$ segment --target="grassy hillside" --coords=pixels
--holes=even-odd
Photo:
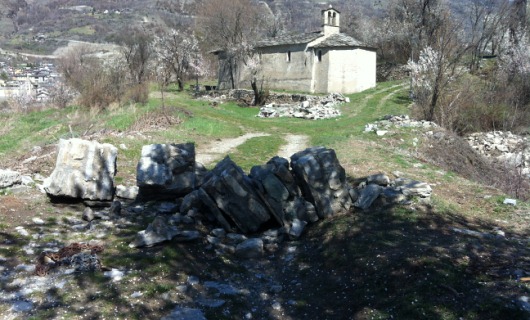
[[[400,171],[403,176],[431,183],[434,192],[432,205],[415,203],[350,214],[315,223],[296,241],[282,243],[275,253],[256,261],[241,261],[228,254],[220,255],[206,249],[207,244],[202,242],[184,244],[172,242],[149,249],[132,249],[127,246],[137,231],[143,230],[153,217],[148,214],[135,216],[127,225],[104,236],[105,250],[101,255],[104,265],[129,270],[121,282],[115,284],[98,273],[77,275],[62,288],[32,293],[32,298],[41,301],[32,312],[33,318],[158,318],[167,314],[176,305],[192,305],[193,301],[208,293],[199,286],[182,293],[176,288],[193,275],[204,281],[227,281],[247,293],[233,297],[220,296],[228,302],[221,308],[204,308],[208,319],[241,319],[250,312],[255,319],[523,319],[529,315],[521,311],[516,299],[528,293],[528,285],[518,279],[530,270],[530,253],[527,247],[529,204],[521,203],[516,207],[502,205],[503,193],[491,187],[472,182],[423,161],[420,152],[423,141],[420,132],[413,129],[399,130],[382,137],[363,132],[365,124],[379,119],[386,114],[407,114],[409,106],[406,85],[398,82],[380,83],[375,89],[349,96],[351,102],[342,106],[343,116],[336,119],[313,121],[297,119],[262,119],[256,117],[257,109],[226,103],[214,106],[206,101],[192,99],[185,93],[170,91],[164,109],[156,91],[146,106],[132,105],[96,113],[76,107],[19,114],[0,114],[0,167],[9,167],[47,174],[53,169],[55,158],[48,156],[60,138],[80,137],[120,145],[117,182],[129,185],[135,184],[135,170],[142,146],[146,144],[194,142],[199,148],[219,139],[236,137],[251,132],[267,133],[271,136],[250,139],[229,154],[246,172],[254,165],[263,164],[277,153],[287,134],[307,135],[312,144],[334,148],[352,183],[370,174]],[[11,268],[21,263],[32,264],[36,254],[24,254],[29,243],[53,240],[65,245],[75,241],[90,241],[94,236],[67,231],[68,220],[80,217],[80,209],[74,206],[51,205],[43,195],[30,196],[7,194],[0,197],[0,235],[6,239],[0,245],[0,256],[7,258],[6,267]],[[18,234],[13,228],[22,224],[32,234],[44,234],[42,241]],[[40,159],[29,166],[19,164],[32,155]],[[0,316],[11,307],[7,302],[0,300]],[[45,225],[32,224],[31,219],[36,216],[44,219]],[[0,284],[2,291],[13,292],[13,285]],[[138,300],[129,298],[136,291],[144,296]],[[281,290],[270,291],[270,284],[281,285]],[[279,309],[273,306],[276,301],[282,305]],[[49,298],[57,303],[47,305]]]

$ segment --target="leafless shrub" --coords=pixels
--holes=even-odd
[[[419,153],[429,162],[449,171],[454,172],[467,179],[487,185],[495,187],[510,195],[524,200],[530,198],[530,180],[525,178],[520,169],[513,166],[503,165],[492,161],[474,151],[468,143],[462,138],[450,132],[443,131],[435,134],[424,146]]]

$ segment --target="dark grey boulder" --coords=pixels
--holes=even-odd
[[[304,198],[315,206],[316,212],[320,219],[348,212],[351,206],[351,199],[349,195],[346,180],[345,170],[340,164],[337,158],[334,150],[321,147],[313,147],[297,153],[291,156],[291,166],[295,178]]]
[[[232,229],[230,221],[234,223],[236,227],[244,233],[255,232],[265,223],[271,219],[271,214],[272,210],[269,204],[265,201],[263,196],[258,190],[250,179],[228,156],[216,165],[216,167],[207,174],[203,183],[200,189],[200,196],[202,201],[209,210],[227,231]]]

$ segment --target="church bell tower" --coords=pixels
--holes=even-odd
[[[322,10],[322,26],[324,35],[326,36],[334,34],[340,33],[340,13],[339,11],[335,9],[330,5],[328,9],[326,9]]]

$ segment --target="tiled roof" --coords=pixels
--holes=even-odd
[[[321,42],[311,47],[317,48],[334,47],[362,47],[366,46],[359,41],[352,37],[342,33],[337,33],[339,34],[334,34],[330,36]]]
[[[283,45],[294,44],[305,44],[315,40],[324,35],[319,32],[313,32],[315,33],[294,34],[288,35],[284,35],[272,38],[268,38],[261,40],[256,43],[256,47],[266,47]]]

